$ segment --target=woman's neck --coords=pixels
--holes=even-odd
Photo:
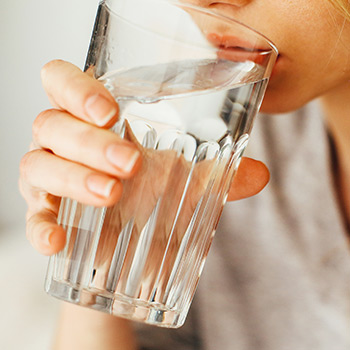
[[[350,226],[350,81],[337,89],[329,93],[322,98],[322,102],[325,112],[327,124],[335,145],[338,163],[337,165],[337,182],[339,185],[339,194],[349,228]]]

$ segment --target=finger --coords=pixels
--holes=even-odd
[[[228,197],[228,201],[232,201],[241,199],[249,197],[255,195],[261,191],[268,183],[270,178],[270,174],[268,169],[265,164],[259,161],[249,158],[243,157],[240,164],[230,189]]]
[[[56,217],[58,212],[61,199],[60,197],[54,196],[42,190],[34,188],[25,181],[23,177],[20,177],[19,182],[19,189],[21,194],[25,200],[28,206],[27,219],[34,213],[38,212],[44,209],[48,210],[56,214]]]
[[[116,121],[119,109],[117,103],[105,87],[98,81],[88,74],[84,73],[77,67],[70,63],[59,60],[55,60],[48,63],[42,68],[41,75],[43,86],[50,99],[51,103],[57,108],[62,109],[83,120],[101,126],[110,127]]]
[[[122,192],[122,186],[120,181],[115,178],[88,168],[79,164],[73,163],[42,150],[35,150],[26,154],[21,161],[20,168],[22,181],[26,184],[27,191],[33,191],[38,190],[47,192],[54,196],[61,197],[68,197],[76,200],[82,203],[99,207],[104,206],[110,206],[116,203],[120,199]],[[31,204],[29,199],[29,209],[31,209]]]
[[[48,210],[42,210],[29,217],[27,221],[26,231],[26,235],[28,239],[34,248],[41,254],[50,256],[58,252],[64,248],[66,240],[66,234],[63,228],[57,224],[57,218],[56,214]]]
[[[133,143],[122,139],[112,131],[99,128],[71,117],[70,115],[64,112],[56,110],[48,110],[40,114],[36,119],[33,125],[33,139],[36,144],[45,149],[49,149],[57,155],[64,158],[110,174],[122,178],[127,178],[133,175],[139,168],[141,164],[141,160],[140,153]]]

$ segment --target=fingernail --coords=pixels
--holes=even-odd
[[[116,184],[116,180],[108,178],[104,176],[96,174],[92,174],[88,176],[86,180],[86,184],[89,190],[93,193],[103,197],[108,198],[110,195],[115,184]]]
[[[109,161],[117,168],[125,173],[131,172],[140,156],[140,152],[135,148],[120,144],[119,145],[113,144],[108,147],[106,152],[106,156]]]
[[[85,104],[85,108],[88,115],[98,126],[102,126],[106,125],[117,112],[117,108],[113,104],[113,103],[101,95],[98,94],[93,96],[89,97]]]

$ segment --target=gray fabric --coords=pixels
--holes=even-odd
[[[350,251],[348,238],[335,194],[330,166],[329,145],[318,106],[314,103],[295,113],[270,116],[260,115],[257,120],[247,154],[265,162],[271,171],[271,180],[267,188],[258,196],[225,205],[225,209],[190,312],[194,314],[181,330],[162,330],[146,327],[139,341],[148,343],[148,349],[193,350],[350,350]]]

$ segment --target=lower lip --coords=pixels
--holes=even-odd
[[[225,34],[221,35],[215,33],[211,33],[207,35],[207,39],[214,45],[218,48],[218,57],[224,59],[235,61],[244,61],[248,60],[254,62],[258,64],[263,64],[267,57],[264,53],[269,53],[272,47],[257,47],[253,44],[240,38]]]
[[[257,64],[262,64],[265,59],[265,57],[259,52],[251,52],[247,51],[237,48],[224,48],[218,50],[217,55],[219,58],[228,60],[232,61],[236,61],[240,62],[249,61],[255,62]]]
[[[268,51],[272,48],[268,47],[260,47],[260,45],[257,47],[256,43],[250,42],[239,37],[234,36],[232,35],[211,33],[207,35],[207,39],[213,44],[218,47],[222,47],[224,49],[236,48],[240,48],[248,52],[257,52]]]

